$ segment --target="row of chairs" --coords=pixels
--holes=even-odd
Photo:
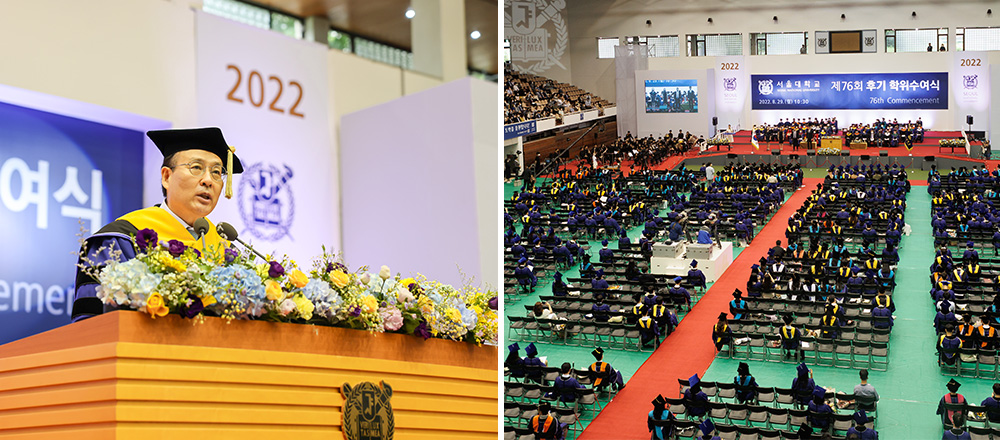
[[[804,336],[799,339],[805,345],[802,349],[804,358],[802,362],[813,365],[821,365],[845,368],[867,368],[879,371],[887,371],[889,360],[889,344],[884,342],[843,339],[830,339]],[[718,355],[732,359],[740,359],[779,362],[798,362],[790,358],[785,358],[784,351],[780,346],[780,336],[775,334],[764,335],[753,333],[733,333],[733,342],[726,345]]]
[[[942,373],[949,375],[964,377],[974,377],[990,379],[1000,379],[1000,366],[998,366],[1000,354],[997,350],[984,350],[973,348],[962,348],[960,349],[939,349],[944,353],[958,355],[954,365],[949,365],[941,361],[939,356],[939,363]],[[969,359],[974,359],[969,362],[962,360],[963,357]]]
[[[853,322],[852,326],[842,326],[837,329],[841,336],[837,339],[858,340],[864,341],[873,340],[884,342],[889,342],[890,327],[890,317],[855,316],[850,318]],[[784,323],[763,319],[742,319],[731,322],[730,326],[734,332],[751,333],[766,335],[777,333]],[[798,327],[804,327],[809,330],[829,330],[833,329],[824,329],[820,321],[822,314],[814,313],[800,313],[794,315],[793,326]],[[750,315],[755,315],[759,311],[751,310]]]
[[[527,382],[520,382],[504,381],[504,388],[505,400],[526,404],[536,405],[543,400],[553,403],[553,407],[560,407],[571,408],[579,412],[584,412],[588,411],[595,414],[604,407],[596,391],[590,388],[576,389],[576,399],[572,402],[564,402],[548,393],[556,392],[555,387]]]
[[[822,414],[802,409],[779,408],[735,403],[708,402],[708,411],[705,416],[716,422],[722,422],[734,425],[765,427],[769,429],[780,430],[791,429],[809,423],[809,419],[826,419],[833,432],[845,431],[853,425],[853,411],[846,411]],[[684,406],[671,404],[669,410],[677,416],[683,416],[688,419],[701,419],[689,415],[689,408]],[[870,428],[875,429],[875,417],[869,414],[869,422],[865,424]]]
[[[575,346],[598,347],[638,351],[643,350],[638,329],[634,326],[629,326],[623,323],[578,322],[528,317],[508,316],[510,333],[508,337],[513,341],[536,341],[543,340],[549,343],[561,344]],[[557,326],[565,326],[565,330],[556,330]]]
[[[510,431],[519,431],[523,434],[531,434],[530,422],[533,417],[538,414],[537,404],[508,401],[504,401],[504,415],[505,427],[512,428]],[[551,409],[549,414],[554,417],[559,423],[567,425],[568,432],[567,439],[575,438],[577,431],[581,430],[580,415],[572,408],[555,407]],[[507,434],[505,428],[505,439]]]
[[[805,408],[797,402],[794,389],[789,388],[756,386],[754,389],[756,393],[752,403],[758,405],[769,404],[772,408],[798,409]],[[827,391],[824,396],[825,400],[838,402],[838,407],[844,410],[851,411],[862,409],[871,414],[877,414],[877,401],[851,393]],[[718,402],[731,401],[736,404],[736,395],[749,389],[734,383],[709,381],[700,381],[701,391]],[[689,380],[677,378],[677,380],[681,396],[689,387]],[[671,404],[684,404],[683,399],[674,399]]]

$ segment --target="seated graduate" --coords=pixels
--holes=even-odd
[[[732,331],[728,324],[727,314],[723,312],[719,314],[719,319],[715,326],[713,326],[712,339],[717,351],[721,351],[722,347],[732,343]]]
[[[648,307],[643,310],[643,315],[639,319],[637,323],[637,327],[640,334],[640,341],[642,349],[653,345],[655,350],[660,344],[660,337],[659,328],[655,321],[651,315],[651,311],[652,307]],[[655,304],[653,307],[657,307]],[[661,304],[659,307],[663,307]]]
[[[863,410],[858,410],[853,416],[855,424],[847,430],[846,437],[851,439],[852,437],[861,440],[878,440],[878,434],[876,430],[867,427],[866,424],[869,420],[865,411]]]
[[[791,314],[786,314],[781,317],[785,325],[780,328],[779,333],[784,354],[784,359],[793,358],[796,360],[801,360],[805,357],[801,347],[800,339],[801,337],[801,331],[792,325],[793,319]]]
[[[812,400],[813,392],[815,391],[816,385],[812,377],[812,372],[803,361],[796,367],[797,375],[793,380],[791,388],[793,392],[794,397],[799,404],[805,406]]]
[[[548,402],[542,401],[538,406],[538,413],[530,419],[529,425],[536,440],[560,440],[565,438],[565,426],[558,421],[558,417],[550,415],[551,406]]]
[[[526,357],[521,360],[526,370],[525,378],[541,384],[544,383],[544,375],[540,368],[531,369],[527,367],[542,367],[546,365],[541,359],[537,358],[538,353],[537,349],[533,343],[530,343],[525,349]]]
[[[742,319],[747,312],[748,305],[746,301],[742,299],[742,291],[738,288],[732,293],[733,299],[729,304],[730,314],[732,314],[734,320]]]
[[[706,290],[706,278],[703,272],[698,269],[698,264],[697,260],[693,260],[690,264],[691,268],[688,272],[688,280],[691,285],[695,288],[699,288],[702,290]]]
[[[651,434],[651,440],[665,440],[673,437],[673,423],[676,419],[675,415],[670,412],[666,407],[666,403],[665,399],[662,395],[658,395],[652,402],[653,406],[653,410],[648,415],[647,426]]]
[[[736,399],[741,403],[752,403],[756,400],[757,394],[757,389],[758,385],[754,377],[750,374],[749,365],[743,362],[740,362],[737,370],[738,375],[734,378],[734,382],[737,388]]]
[[[507,346],[509,353],[504,363],[504,367],[510,377],[519,378],[524,377],[525,371],[523,362],[519,354],[520,346],[516,342]]]
[[[603,391],[609,387],[615,391],[622,389],[625,385],[621,373],[616,370],[609,364],[603,361],[603,356],[604,350],[599,347],[592,351],[592,355],[595,357],[596,361],[590,365],[588,369],[595,391]]]
[[[958,357],[958,349],[962,348],[962,341],[954,333],[954,324],[948,322],[944,327],[944,335],[939,336],[937,347],[940,362],[949,365],[954,365]]]
[[[102,228],[85,240],[78,263],[72,317],[74,322],[113,310],[114,306],[104,304],[97,296],[96,288],[100,284],[85,268],[102,267],[111,259],[130,260],[147,245],[134,242],[138,231],[146,229],[154,230],[160,241],[175,240],[194,248],[204,255],[219,259],[229,243],[219,235],[214,224],[210,220],[203,240],[194,229],[195,220],[206,218],[214,210],[225,187],[227,199],[232,197],[232,174],[243,173],[242,164],[224,138],[219,127],[149,131],[147,135],[164,156],[160,174],[164,203],[128,213]],[[121,250],[120,255],[115,256],[111,250]]]
[[[936,414],[941,415],[943,424],[946,428],[951,426],[954,414],[962,412],[959,410],[951,410],[945,409],[944,403],[957,404],[965,404],[966,400],[964,396],[958,393],[961,384],[952,379],[946,385],[949,391],[949,392],[940,399]]]
[[[703,440],[722,440],[719,436],[714,436],[715,430],[715,426],[711,419],[704,419],[699,425],[699,429],[701,432],[701,436],[696,438]]]
[[[562,278],[563,274],[557,270],[554,275],[554,280],[551,286],[553,295],[558,297],[562,297],[567,295],[568,284],[564,282]]]
[[[689,380],[689,387],[683,394],[684,403],[690,416],[698,418],[704,416],[709,410],[708,402],[709,402],[707,395],[701,389],[700,379],[696,373]]]
[[[577,389],[586,389],[573,375],[571,364],[565,361],[560,368],[560,375],[554,380],[553,384],[555,391],[553,397],[558,396],[559,401],[566,403],[575,401],[577,397],[576,392]]]
[[[669,289],[669,294],[674,304],[680,307],[685,307],[690,311],[691,303],[691,295],[681,284],[683,278],[679,276],[674,278],[674,286]]]
[[[823,396],[813,395],[812,401],[810,401],[807,407],[809,412],[808,419],[811,426],[822,430],[826,430],[830,426],[831,416],[833,412],[830,406],[825,401]]]
[[[595,302],[592,306],[592,312],[594,321],[600,323],[608,322],[610,317],[611,311],[610,306],[605,303],[606,293],[602,292],[596,292],[594,295]]]

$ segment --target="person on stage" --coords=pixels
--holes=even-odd
[[[230,245],[218,233],[211,221],[203,238],[194,229],[195,220],[207,217],[215,208],[225,187],[227,199],[232,197],[232,175],[242,173],[243,167],[233,148],[227,144],[220,129],[216,127],[203,128],[149,131],[147,134],[164,156],[160,172],[164,203],[128,213],[102,228],[84,242],[77,271],[72,317],[74,322],[113,310],[113,306],[103,304],[96,296],[96,287],[100,284],[86,268],[102,267],[111,257],[109,249],[121,250],[120,260],[133,259],[139,249],[135,239],[140,230],[152,229],[160,241],[176,240],[208,256],[221,259],[223,249]]]

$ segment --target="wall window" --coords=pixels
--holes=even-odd
[[[708,34],[690,35],[687,35],[687,56],[721,56],[742,55],[742,34]]]
[[[508,39],[504,39],[503,51],[504,55],[504,62],[506,63],[510,62],[511,56],[510,40]]]
[[[956,29],[956,50],[979,51],[987,51],[1000,50],[1000,27],[986,27],[970,28],[960,28]],[[959,35],[964,35],[964,47],[957,44],[959,40]]]
[[[750,49],[751,55],[778,55],[801,54],[807,54],[808,32],[792,32],[788,33],[751,33]]]
[[[328,33],[328,44],[331,49],[337,49],[348,53],[352,53],[352,39],[351,35],[331,29]]]
[[[947,50],[948,28],[941,28],[939,29],[885,29],[886,45],[886,52],[927,52],[929,46],[933,51]]]
[[[304,25],[302,21],[294,17],[276,12],[271,12],[271,29],[291,37],[298,39],[302,39],[304,34]]]
[[[405,69],[412,69],[412,52],[407,51],[360,37],[355,36],[353,42],[355,54],[361,57],[396,66]]]
[[[233,0],[205,0],[202,7],[203,11],[235,21],[263,29],[271,29],[271,18],[270,11],[264,8]]]
[[[614,58],[615,54],[615,47],[620,44],[618,37],[597,37],[598,53],[598,58]]]
[[[671,36],[651,36],[645,37],[649,52],[649,57],[675,57],[680,56],[679,37],[675,35]]]

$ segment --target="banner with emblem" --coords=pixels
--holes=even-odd
[[[308,267],[306,259],[321,253],[321,244],[332,250],[339,250],[340,221],[336,186],[339,181],[335,142],[331,137],[328,84],[327,49],[324,45],[294,39],[272,31],[259,29],[199,11],[196,15],[197,33],[198,120],[202,126],[219,126],[243,163],[244,173],[233,178],[234,195],[231,200],[222,199],[209,217],[213,222],[227,221],[237,228],[241,240],[249,242],[261,253],[287,254]]]
[[[0,242],[5,246],[0,261],[0,345],[70,323],[74,291],[74,274],[81,238],[90,235],[121,215],[142,207],[142,185],[158,183],[143,179],[143,159],[157,150],[145,137],[145,130],[168,128],[169,123],[53,96],[0,85],[0,225]]]
[[[568,48],[569,38],[565,0],[504,0],[504,36],[510,43],[511,66],[518,71],[568,81],[569,69],[569,52]]]
[[[821,109],[948,109],[948,74],[941,72],[913,73],[835,74],[751,75],[752,110],[777,110],[789,109],[798,110]]]
[[[741,56],[728,56],[724,57],[716,57],[715,84],[716,92],[716,115],[718,119],[718,129],[721,133],[731,126],[733,130],[738,130],[744,122],[742,119],[745,106],[749,82],[747,81],[745,59]]]
[[[990,115],[991,93],[990,79],[989,56],[988,52],[954,52],[952,69],[951,73],[952,83],[951,91],[954,97],[955,111],[955,127],[964,130],[970,129],[965,118],[970,115],[974,118],[973,130],[980,131],[987,131]]]

